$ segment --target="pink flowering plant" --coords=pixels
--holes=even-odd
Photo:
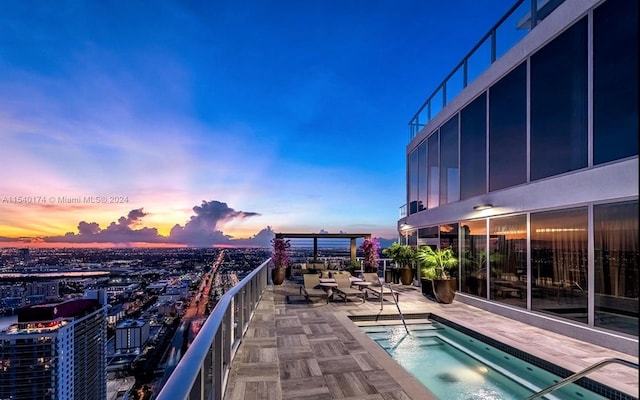
[[[373,270],[377,270],[378,266],[378,261],[379,257],[378,255],[380,247],[377,238],[371,239],[365,239],[360,246],[360,249],[363,253],[363,265],[365,270],[369,271]]]
[[[290,261],[289,257],[290,241],[282,238],[275,238],[271,240],[273,247],[272,260],[273,264],[277,267],[286,267],[289,265]]]

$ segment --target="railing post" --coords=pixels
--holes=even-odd
[[[497,45],[496,30],[495,28],[491,30],[491,64],[492,64],[496,61],[497,55],[497,51],[496,47]]]
[[[223,349],[222,329],[219,329],[215,336],[214,343],[214,348],[213,361],[214,367],[213,371],[214,391],[214,399],[222,399],[224,394],[223,392],[224,388],[223,381],[223,376],[224,378],[222,347]]]

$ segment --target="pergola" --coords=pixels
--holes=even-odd
[[[367,239],[371,239],[371,234],[367,233],[275,233],[275,238],[290,239],[313,239],[313,263],[317,262],[318,246],[318,239],[350,239],[350,260],[352,263],[356,261],[356,239],[360,238]]]

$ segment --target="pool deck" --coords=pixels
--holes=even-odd
[[[399,399],[436,399],[433,395],[388,356],[384,350],[370,339],[350,320],[348,316],[398,314],[394,303],[385,300],[382,311],[379,300],[370,297],[366,302],[334,300],[328,303],[316,298],[312,304],[307,304],[299,294],[299,285],[290,281],[281,286],[269,286],[255,313],[233,362],[224,399],[351,399],[384,400]],[[541,329],[473,307],[457,301],[447,305],[431,301],[423,296],[418,287],[393,285],[401,293],[399,304],[403,313],[433,313],[572,371],[578,371],[606,358],[616,357],[638,363],[638,358]],[[592,379],[638,398],[638,370],[616,364],[611,364],[587,376]]]

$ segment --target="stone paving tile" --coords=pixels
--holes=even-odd
[[[377,360],[336,316],[337,315],[397,315],[398,311],[393,303],[385,301],[381,311],[379,301],[371,298],[364,303],[335,301],[327,303],[323,301],[287,303],[287,295],[297,294],[297,285],[285,285],[277,287],[268,287],[256,311],[235,357],[230,374],[225,399],[272,399],[305,400],[343,399],[352,400],[403,400],[432,398],[426,390],[403,387],[407,382],[399,379],[396,371],[389,370],[388,361]],[[400,304],[403,313],[434,313],[474,329],[490,332],[497,339],[515,343],[530,352],[539,351],[546,355],[579,367],[587,366],[616,352],[549,332],[481,310],[456,301],[448,306],[428,301],[414,287],[398,287],[402,294]],[[638,375],[621,366],[611,365],[601,375],[635,388],[637,397]]]

